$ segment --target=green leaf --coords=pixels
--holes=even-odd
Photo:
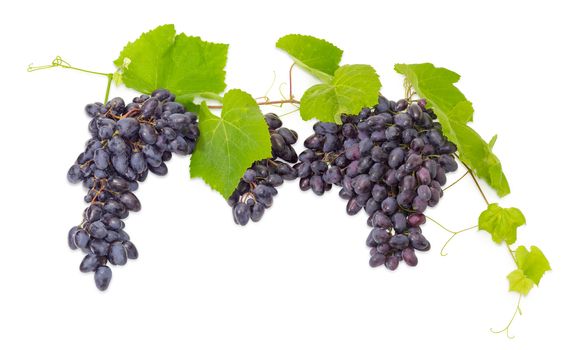
[[[516,269],[510,273],[507,277],[509,281],[509,291],[514,291],[518,292],[523,295],[527,295],[532,288],[534,284],[532,280],[527,277],[521,269]]]
[[[510,188],[499,160],[492,151],[494,140],[489,144],[484,141],[479,134],[466,124],[473,120],[473,106],[454,85],[461,78],[458,74],[444,68],[438,68],[429,63],[423,64],[396,64],[395,69],[398,73],[403,74],[421,98],[425,98],[438,117],[446,137],[457,145],[461,160],[469,165],[472,170],[495,190],[499,196],[504,196],[510,193]]]
[[[531,251],[528,251],[525,246],[519,246],[515,252],[518,267],[523,270],[524,274],[537,285],[538,285],[542,277],[545,272],[551,270],[549,262],[543,253],[539,248],[535,246],[531,246]]]
[[[301,98],[300,111],[301,117],[305,120],[309,120],[314,118],[326,122],[332,122],[341,123],[340,115],[343,113],[348,114],[358,114],[363,107],[377,104],[378,97],[381,86],[378,75],[372,67],[368,65],[344,65],[336,70],[333,79],[330,83],[324,83],[313,86],[307,90]]]
[[[126,86],[144,93],[150,93],[157,88],[165,88],[177,95],[211,92],[218,93],[225,89],[225,68],[227,57],[228,45],[205,42],[198,37],[188,36],[182,33],[177,35],[173,25],[163,25],[141,35],[137,40],[126,45],[114,63],[122,71],[122,81]]]
[[[276,43],[276,47],[285,51],[293,58],[297,65],[324,82],[328,82],[334,74],[339,65],[343,51],[334,45],[324,40],[305,35],[289,34],[279,39]]]
[[[211,113],[205,102],[201,103],[199,117],[199,126],[201,136],[198,140],[197,147],[190,161],[190,177],[200,177],[226,199],[232,194],[245,171],[255,161],[271,157],[271,145],[268,127],[256,101],[248,94],[240,90],[229,90],[224,96],[222,113],[220,117]]]
[[[504,241],[508,244],[512,244],[516,241],[517,235],[517,228],[525,224],[526,220],[524,216],[520,210],[516,208],[503,208],[495,203],[493,204],[489,204],[488,208],[480,214],[478,224],[479,230],[484,230],[491,234],[494,242],[499,243]]]

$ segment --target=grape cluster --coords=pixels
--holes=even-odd
[[[278,193],[276,187],[280,186],[285,180],[293,180],[297,178],[297,172],[289,163],[297,162],[298,156],[292,145],[297,142],[298,136],[296,132],[282,126],[282,122],[276,114],[268,113],[265,118],[270,134],[273,157],[255,162],[245,172],[237,187],[228,200],[229,204],[232,208],[232,212],[235,223],[241,225],[246,225],[250,219],[255,222],[259,221],[262,217],[266,208],[272,205],[274,196]]]
[[[136,259],[139,253],[124,229],[124,221],[130,211],[138,212],[142,206],[133,192],[138,189],[138,182],[144,181],[150,172],[157,175],[166,175],[168,170],[165,163],[172,158],[172,153],[187,155],[193,153],[199,133],[196,114],[186,111],[182,105],[174,101],[176,97],[167,90],[160,89],[153,92],[150,96],[144,95],[134,98],[132,103],[127,104],[120,98],[114,98],[105,104],[97,103],[87,105],[85,109],[90,119],[89,130],[92,137],[86,144],[85,150],[78,157],[75,163],[68,171],[68,180],[73,183],[81,182],[89,190],[84,199],[89,205],[84,212],[82,223],[69,231],[68,242],[71,249],[79,248],[86,254],[80,265],[81,272],[95,272],[95,282],[98,289],[104,290],[108,288],[112,275],[112,270],[107,266],[107,262],[113,265],[125,265],[128,259]]]
[[[420,227],[426,220],[424,213],[425,209],[437,205],[443,194],[441,186],[446,184],[446,173],[455,171],[458,167],[453,155],[457,151],[456,145],[446,139],[433,111],[427,108],[424,99],[410,103],[406,100],[390,101],[382,96],[374,108],[364,108],[357,116],[341,115],[342,124],[319,122],[313,126],[314,133],[304,141],[305,149],[299,156],[300,161],[294,167],[298,173],[300,189],[309,190],[320,196],[334,185],[341,187],[339,196],[348,201],[346,210],[349,215],[355,215],[363,208],[369,216],[367,223],[372,229],[367,238],[367,245],[370,249],[370,265],[374,267],[382,265],[394,271],[402,260],[410,266],[416,266],[418,261],[414,250],[425,251],[430,248],[429,242],[423,235]]]

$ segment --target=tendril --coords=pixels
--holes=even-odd
[[[470,173],[469,172],[468,169],[462,176],[452,183],[446,187],[442,189],[444,193],[447,189],[448,189],[456,184],[466,176]]]
[[[289,70],[289,96],[290,100],[293,100],[294,98],[292,87],[293,83],[292,82],[292,73],[293,69],[296,64],[295,61],[291,66]]]
[[[507,337],[512,340],[515,337],[509,335],[509,331],[510,327],[514,320],[517,315],[517,314],[522,315],[522,310],[521,312],[520,304],[522,296],[520,293],[518,298],[517,305],[512,317],[506,326],[506,327],[500,330],[496,331],[492,328],[489,330],[493,333],[500,333],[505,332]]]
[[[412,102],[412,98],[415,94],[415,92],[411,83],[406,78],[403,83],[403,85],[405,93],[405,98],[408,102]]]
[[[282,90],[282,87],[287,85],[287,83],[283,82],[279,85],[278,90],[278,91],[280,95],[282,98],[282,100],[287,100],[287,99]]]
[[[426,215],[426,219],[428,219],[446,231],[452,234],[452,235],[445,243],[442,247],[440,254],[442,256],[446,256],[449,254],[445,253],[445,249],[449,242],[457,235],[463,232],[474,229],[478,227],[478,225],[476,225],[463,229],[457,231],[451,230],[447,228],[440,223],[434,219]]]
[[[112,76],[112,73],[105,73],[88,70],[75,67],[57,55],[50,65],[33,66],[33,64],[30,64],[27,69],[28,72],[32,72],[40,70],[48,69],[56,67],[59,67],[67,69],[71,69],[93,74],[105,76]]]
[[[298,108],[296,108],[291,111],[284,113],[280,115],[277,116],[280,118],[281,118],[285,116],[299,111],[300,110],[299,106]]]
[[[264,97],[266,102],[270,100],[268,96],[274,85],[276,81],[277,76],[275,71],[273,71],[273,78],[271,83],[265,93],[263,97]]]
[[[104,102],[105,103],[108,101],[111,84],[114,77],[114,73],[106,73],[88,70],[72,66],[72,65],[63,59],[59,56],[55,56],[57,57],[48,65],[33,66],[33,64],[30,64],[27,69],[27,72],[31,72],[53,68],[58,67],[66,69],[70,69],[86,73],[103,76],[107,77],[107,84]]]

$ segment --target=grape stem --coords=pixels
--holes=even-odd
[[[472,178],[475,184],[487,206],[491,205],[490,204],[477,179],[475,175],[469,166],[458,157],[460,161],[465,167]]]
[[[113,78],[113,73],[106,73],[89,70],[76,67],[73,66],[59,56],[57,56],[49,65],[35,66],[31,64],[28,66],[27,71],[30,72],[58,67],[66,69],[70,69],[78,71],[95,75],[106,76],[108,81],[107,80],[107,85],[104,103],[108,101],[111,85]]]

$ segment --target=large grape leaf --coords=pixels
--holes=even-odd
[[[517,228],[525,224],[526,220],[524,216],[520,210],[516,208],[501,208],[497,203],[489,204],[488,208],[480,214],[478,221],[478,226],[479,230],[484,230],[491,234],[494,242],[499,243],[504,241],[508,244],[513,244],[517,238]]]
[[[182,33],[177,35],[173,25],[169,24],[160,26],[143,34],[136,40],[127,44],[113,63],[121,70],[121,80],[127,86],[143,93],[149,93],[158,88],[164,88],[168,89],[177,96],[193,95],[205,92],[221,93],[225,88],[225,68],[227,57],[228,45],[207,42],[198,37],[188,36]]]
[[[480,135],[466,124],[473,120],[473,106],[453,84],[459,80],[460,76],[456,73],[444,68],[438,68],[428,62],[423,64],[396,64],[395,69],[398,73],[403,74],[419,96],[426,99],[437,115],[446,136],[457,145],[461,160],[467,163],[474,172],[494,189],[500,197],[510,193],[510,188],[499,160],[492,150],[493,144],[489,144],[482,139]]]
[[[297,65],[324,82],[330,81],[336,70],[339,66],[343,51],[334,45],[324,40],[307,35],[289,34],[279,39],[276,43],[276,47],[285,51],[293,58]]]
[[[255,161],[271,157],[271,145],[268,127],[256,101],[248,94],[240,90],[236,89],[227,92],[223,98],[223,107],[220,118],[210,112],[205,101],[201,104],[199,114],[199,126],[201,136],[198,140],[197,147],[190,161],[190,177],[200,177],[226,199],[232,194],[245,171]]]
[[[344,65],[337,69],[331,82],[315,85],[308,89],[301,98],[300,111],[301,117],[305,120],[309,120],[315,118],[322,121],[341,123],[340,115],[343,113],[350,114],[357,114],[364,106],[371,106],[377,103],[379,92],[381,85],[379,77],[374,69],[368,65]]]

